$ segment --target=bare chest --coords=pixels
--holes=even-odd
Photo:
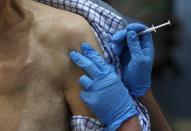
[[[5,131],[15,130],[22,131],[50,131],[54,130],[57,131],[64,130],[68,130],[68,122],[69,118],[68,113],[68,109],[65,102],[63,93],[60,89],[59,84],[63,86],[62,82],[60,82],[64,80],[58,79],[63,72],[64,66],[65,65],[60,62],[64,55],[59,55],[59,53],[53,53],[56,51],[47,45],[44,45],[43,42],[39,41],[38,37],[33,35],[29,35],[26,44],[25,48],[19,48],[19,45],[14,47],[15,50],[12,51],[10,56],[8,51],[13,49],[13,46],[6,46],[0,49],[3,53],[0,54],[0,119],[0,130]],[[1,41],[1,43],[6,43],[6,41]],[[63,64],[62,68],[60,64]]]

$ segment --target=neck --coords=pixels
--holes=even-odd
[[[22,7],[22,0],[0,0],[0,30],[6,30],[16,25],[22,21],[25,17],[25,12],[23,8]]]

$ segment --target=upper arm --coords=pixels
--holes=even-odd
[[[69,34],[71,39],[67,45],[67,55],[66,55],[68,59],[67,61],[68,63],[67,70],[65,73],[65,93],[66,99],[69,105],[71,110],[74,115],[81,115],[86,116],[95,117],[93,113],[90,110],[80,98],[80,92],[82,89],[78,83],[79,78],[85,73],[85,72],[76,65],[70,60],[69,55],[70,51],[74,50],[80,52],[81,52],[81,44],[83,43],[87,43],[89,44],[99,52],[100,52],[100,50],[98,46],[98,41],[96,37],[89,24],[83,19],[84,20],[78,20],[78,24],[72,27],[73,28],[69,30],[72,32],[68,33]]]
[[[66,75],[69,76],[71,76],[67,78],[76,82],[72,84],[78,85],[78,80],[81,75],[85,73],[85,72],[72,62],[70,58],[69,57],[70,52],[72,51],[76,51],[81,52],[81,44],[83,43],[87,43],[93,47],[95,49],[101,54],[101,52],[98,45],[99,45],[98,41],[93,31],[90,26],[86,20],[80,17],[80,19],[78,19],[78,23],[72,24],[74,25],[67,30],[71,30],[67,32],[67,37],[71,39],[66,43],[67,47],[66,50],[67,61],[66,59],[67,65],[68,63]],[[74,87],[71,87],[71,83],[70,81],[66,81],[70,84],[66,84],[69,89]]]

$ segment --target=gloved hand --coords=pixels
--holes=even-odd
[[[88,105],[98,118],[100,120],[106,124],[108,126],[106,130],[109,129],[115,130],[126,120],[137,114],[137,110],[136,109],[133,101],[127,90],[116,73],[113,67],[112,66],[107,64],[97,51],[96,51],[91,47],[87,44],[82,44],[82,49],[83,55],[77,52],[73,51],[70,53],[70,57],[73,61],[76,64],[83,69],[88,73],[90,77],[86,75],[81,76],[80,80],[79,78],[79,83],[84,89],[80,94],[81,99]]]
[[[130,93],[136,97],[137,98],[144,95],[148,89],[149,88],[151,87],[151,76],[152,68],[154,57],[154,48],[151,33],[149,33],[139,36],[136,34],[147,29],[149,28],[141,24],[131,24],[127,26],[126,30],[124,30],[120,31],[113,35],[112,39],[113,47],[113,51],[115,55],[119,56],[122,63],[123,82],[129,89]]]

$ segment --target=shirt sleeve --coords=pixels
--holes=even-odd
[[[83,116],[72,116],[71,121],[71,123],[72,131],[87,131],[85,130],[90,131],[104,131],[105,127],[105,125],[100,121],[94,118],[87,117]]]

